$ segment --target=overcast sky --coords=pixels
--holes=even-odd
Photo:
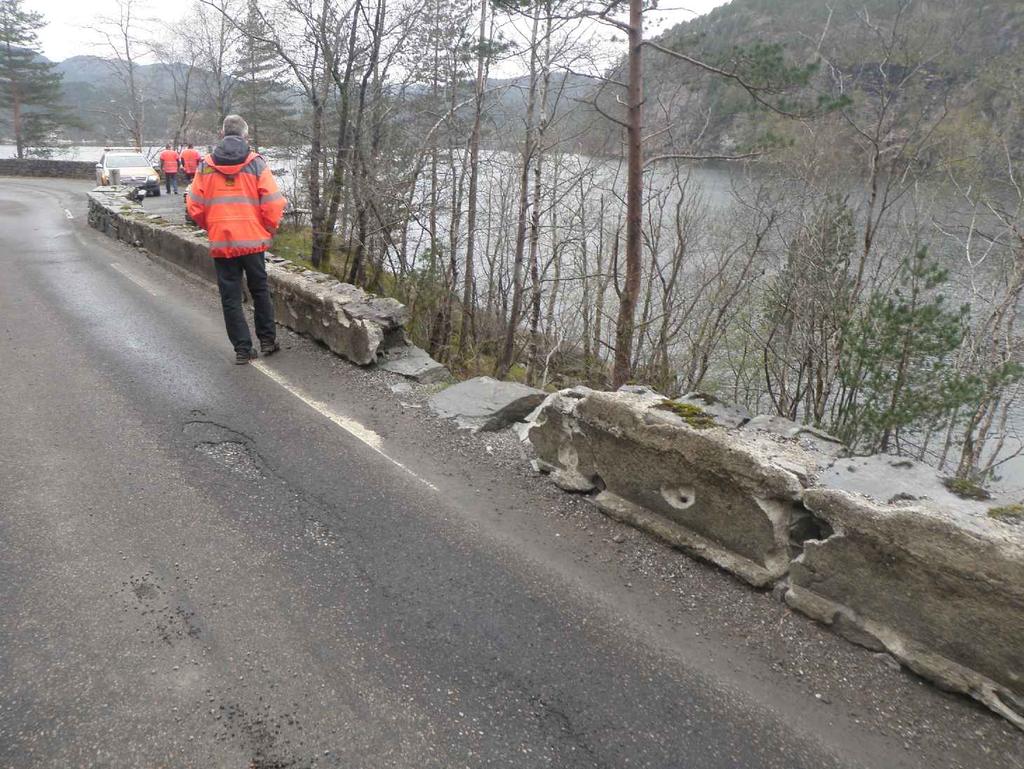
[[[43,52],[50,60],[62,60],[78,54],[90,54],[103,55],[104,51],[95,32],[88,28],[97,25],[102,16],[116,13],[116,3],[111,0],[25,0],[25,7],[43,13],[49,24],[40,34]],[[671,25],[704,13],[726,2],[726,0],[662,0],[665,9],[649,12],[647,25],[650,33],[655,33]],[[143,3],[143,14],[156,20],[156,26],[174,27],[174,22],[182,17],[192,3],[188,0],[150,0]]]

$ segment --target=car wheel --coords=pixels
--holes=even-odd
[[[162,189],[158,188],[153,192],[153,196],[157,197],[161,196],[161,190]]]

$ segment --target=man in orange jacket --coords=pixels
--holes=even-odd
[[[180,155],[182,168],[190,184],[193,180],[201,158],[200,153],[194,149],[193,144],[189,143],[186,149],[182,150]]]
[[[178,194],[177,178],[180,162],[180,156],[172,147],[171,143],[167,143],[159,158],[161,169],[165,176],[166,194],[170,194],[173,185],[174,195]]]
[[[246,364],[257,357],[242,308],[242,277],[244,273],[253,300],[255,327],[263,355],[268,355],[278,350],[273,307],[267,280],[265,253],[280,223],[287,204],[264,158],[250,149],[247,142],[248,126],[239,115],[229,115],[224,119],[220,142],[199,166],[186,200],[188,214],[198,226],[207,231],[215,266],[227,333],[236,353],[235,363]]]

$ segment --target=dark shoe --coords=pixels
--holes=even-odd
[[[238,365],[245,365],[250,363],[250,362],[258,357],[257,353],[255,349],[251,349],[247,350],[236,350],[235,363]]]
[[[261,340],[260,345],[260,351],[263,356],[268,356],[280,350],[280,345],[274,340]]]

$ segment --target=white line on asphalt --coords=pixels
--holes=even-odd
[[[110,263],[111,268],[115,270],[135,284],[153,296],[159,296],[159,292],[154,289],[146,282],[138,278],[133,275],[121,265],[117,263]]]
[[[399,468],[434,491],[438,491],[437,487],[400,462],[391,457],[383,451],[383,441],[380,435],[355,420],[337,413],[324,403],[309,396],[294,386],[278,373],[269,368],[260,360],[251,365],[294,396]]]

